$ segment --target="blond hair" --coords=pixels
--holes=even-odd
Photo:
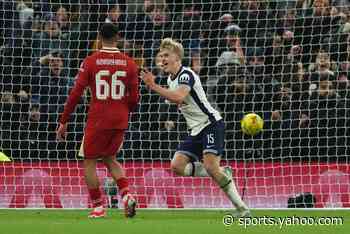
[[[179,56],[179,57],[181,61],[184,55],[184,50],[182,44],[176,41],[171,38],[166,38],[162,40],[160,46],[160,50],[167,49],[176,54]]]

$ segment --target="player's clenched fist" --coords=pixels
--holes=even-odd
[[[140,75],[141,73],[141,78],[149,88],[152,88],[155,84],[155,76],[151,73],[153,72],[151,72],[146,69],[142,69]]]

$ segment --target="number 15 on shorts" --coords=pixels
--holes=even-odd
[[[210,144],[215,144],[215,140],[214,135],[213,133],[209,134],[207,136],[207,142],[208,146]]]

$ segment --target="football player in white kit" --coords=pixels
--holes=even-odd
[[[177,175],[184,176],[192,176],[199,177],[210,176],[220,187],[230,200],[237,210],[237,216],[246,216],[250,215],[248,207],[242,200],[237,190],[234,182],[232,178],[232,171],[230,167],[220,168],[220,158],[222,154],[224,146],[224,123],[219,112],[212,107],[208,101],[200,80],[197,74],[187,67],[182,66],[182,60],[184,52],[182,45],[170,38],[166,38],[161,41],[159,56],[161,57],[159,66],[165,72],[169,74],[168,83],[169,88],[164,88],[155,83],[155,76],[150,72],[146,70],[141,70],[141,76],[146,85],[152,90],[156,92],[170,101],[177,104],[186,121],[190,133],[181,144],[179,144],[171,164],[171,168]]]

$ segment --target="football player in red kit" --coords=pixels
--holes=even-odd
[[[123,169],[120,164],[116,161],[115,157],[122,145],[124,133],[128,126],[129,113],[136,107],[139,98],[138,87],[139,86],[137,65],[131,58],[119,51],[116,47],[118,30],[116,26],[110,23],[104,23],[99,32],[99,38],[102,43],[102,49],[87,57],[82,63],[73,88],[66,102],[64,110],[59,121],[59,126],[57,130],[57,139],[62,140],[66,137],[67,125],[70,115],[73,111],[85,89],[88,87],[91,92],[91,99],[87,121],[79,154],[84,157],[84,162],[85,178],[91,200],[93,207],[89,217],[94,218],[104,217],[106,215],[100,189],[99,182],[96,172],[96,165],[98,158],[102,160],[118,186],[120,194],[123,199],[126,217],[133,217],[136,213],[136,199],[129,193],[128,182]]]

